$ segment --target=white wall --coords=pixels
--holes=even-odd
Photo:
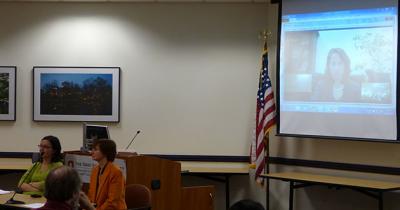
[[[120,66],[122,70],[121,91],[121,122],[117,124],[109,124],[112,138],[116,141],[119,148],[125,147],[136,130],[142,130],[141,135],[133,145],[138,152],[145,153],[172,154],[248,155],[254,116],[260,53],[262,44],[257,35],[267,24],[267,4],[252,4],[148,3],[0,3],[0,65],[14,65],[18,66],[17,113],[17,122],[0,122],[0,151],[34,151],[41,137],[52,134],[60,137],[64,150],[78,149],[81,145],[82,133],[81,123],[32,122],[32,67],[40,65],[69,66]]]
[[[218,155],[248,155],[255,111],[255,101],[262,43],[258,38],[258,33],[267,26],[267,4],[248,4],[148,3],[10,3],[0,3],[0,65],[14,65],[18,66],[17,115],[17,122],[0,122],[0,151],[17,152],[34,151],[41,137],[52,134],[60,137],[64,150],[78,149],[81,144],[82,132],[80,123],[32,122],[32,67],[37,65],[72,66],[118,66],[122,67],[121,120],[120,124],[109,124],[112,137],[121,148],[125,147],[138,128],[143,132],[133,145],[137,151],[142,153]],[[233,178],[236,183],[245,181],[240,185],[232,184],[232,199],[236,200],[248,196],[253,197],[263,193],[248,176]],[[224,209],[224,186],[218,183],[184,177],[184,184],[215,184],[217,188],[216,210]],[[0,186],[4,188],[13,188],[17,180],[13,174],[0,176]]]

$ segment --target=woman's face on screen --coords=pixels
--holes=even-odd
[[[104,155],[100,150],[98,145],[96,146],[92,149],[91,155],[93,160],[98,161],[102,160],[102,159],[106,157]]]
[[[329,61],[328,62],[328,69],[331,77],[335,82],[339,82],[343,80],[343,76],[345,71],[345,65],[342,59],[339,54],[335,53],[334,52],[331,56]]]

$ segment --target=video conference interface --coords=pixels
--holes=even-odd
[[[298,128],[291,129],[294,125],[284,120],[293,120],[293,118],[305,119],[309,116],[318,120],[327,121],[326,125],[331,126],[341,120],[350,119],[350,122],[357,123],[366,119],[365,115],[371,116],[370,120],[378,119],[380,123],[396,123],[396,93],[398,12],[397,5],[391,6],[356,9],[341,9],[329,11],[282,14],[281,31],[280,62],[280,102],[280,111],[283,115],[283,125],[289,126],[287,131],[291,133],[302,133],[304,129],[307,134],[344,136],[365,138],[352,131],[341,131],[327,132],[323,131],[314,133],[310,131],[313,125],[308,129]],[[397,134],[395,125],[387,139],[393,139]],[[301,113],[310,113],[311,115],[301,115]]]

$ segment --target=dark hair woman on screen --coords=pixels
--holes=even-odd
[[[316,85],[313,90],[312,99],[318,101],[322,101],[333,102],[337,101],[346,102],[359,102],[361,98],[361,85],[351,80],[350,76],[351,70],[351,63],[350,59],[344,50],[340,48],[334,48],[329,51],[327,58],[325,73],[321,81],[317,81]]]

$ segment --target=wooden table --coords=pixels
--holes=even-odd
[[[21,194],[16,194],[14,198],[14,200],[22,201],[26,203],[24,204],[4,204],[12,197],[13,193],[8,193],[10,194],[6,194],[0,195],[0,209],[14,208],[17,209],[30,209],[30,208],[23,206],[27,204],[40,203],[45,203],[46,201],[47,200],[43,197],[37,198],[33,198],[29,195]]]
[[[373,198],[378,200],[378,209],[383,210],[383,192],[395,191],[400,190],[400,183],[396,183],[379,181],[363,179],[349,178],[342,177],[336,176],[330,176],[313,174],[294,172],[284,172],[282,173],[273,173],[262,175],[268,179],[275,179],[288,182],[290,183],[289,200],[289,210],[293,210],[293,197],[295,189],[303,188],[316,185],[323,185],[333,187],[342,188],[346,188],[351,189],[369,196]]]
[[[216,163],[204,162],[189,162],[181,161],[181,165],[182,175],[186,175],[199,177],[219,182],[224,183],[225,187],[225,193],[226,197],[225,198],[226,210],[228,210],[230,206],[230,178],[235,175],[249,175],[249,163],[242,163],[220,162]]]

